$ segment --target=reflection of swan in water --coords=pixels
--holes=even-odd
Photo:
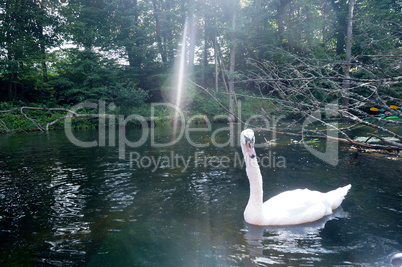
[[[325,216],[332,214],[333,210],[338,208],[341,204],[351,185],[336,189],[327,193],[323,193],[306,189],[300,189],[284,192],[274,197],[263,203],[262,177],[254,149],[254,133],[250,128],[241,132],[241,147],[245,159],[247,175],[250,183],[250,195],[248,203],[244,212],[244,218],[246,222],[256,225],[292,225],[301,224],[314,221],[319,220]]]
[[[260,226],[248,224],[246,223],[244,236],[247,243],[247,247],[248,253],[251,257],[252,264],[287,264],[290,262],[285,262],[286,254],[299,254],[301,258],[311,261],[320,254],[332,253],[333,252],[322,247],[320,233],[324,228],[326,223],[331,220],[337,218],[347,218],[348,214],[341,207],[337,209],[332,214],[314,222],[299,225],[285,226]],[[316,260],[319,261],[318,257]]]

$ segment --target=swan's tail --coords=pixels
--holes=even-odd
[[[351,187],[350,183],[349,185],[333,190],[327,193],[326,194],[327,200],[329,201],[330,205],[333,210],[339,207],[344,199],[346,195]]]

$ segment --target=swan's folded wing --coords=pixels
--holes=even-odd
[[[288,225],[304,223],[314,221],[332,213],[332,211],[329,204],[323,196],[323,193],[316,191],[311,191],[307,189],[298,189],[296,190],[284,192],[270,199],[263,204],[264,215],[272,224],[279,225]]]

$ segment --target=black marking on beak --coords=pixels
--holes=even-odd
[[[254,148],[254,138],[249,138],[245,137],[247,150],[248,153],[250,158],[253,159],[257,156],[256,155]]]

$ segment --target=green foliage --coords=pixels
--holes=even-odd
[[[47,66],[46,49],[57,45],[58,41],[54,34],[54,28],[59,24],[57,14],[48,12],[47,8],[38,1],[22,0],[14,1],[4,0],[0,2],[1,9],[0,12],[0,40],[1,44],[0,59],[0,77],[2,81],[0,84],[0,95],[2,99],[10,101],[16,99],[32,101],[38,101],[47,94],[50,89],[47,84]]]
[[[184,109],[188,110],[190,113],[190,115],[199,115],[197,114],[205,115],[211,119],[216,115],[227,115],[227,112],[215,101],[208,95],[204,92],[197,90],[193,88],[187,88],[187,93],[184,105]],[[228,106],[228,97],[223,94],[214,92],[210,91],[216,98],[220,102],[226,107]]]
[[[66,58],[53,66],[54,70],[58,75],[54,75],[50,82],[55,89],[55,102],[62,104],[74,104],[85,101],[95,101],[107,97],[106,87],[112,84],[114,73],[113,64],[107,60],[102,58],[97,54],[91,51],[74,49],[65,50],[62,55]]]
[[[145,91],[140,88],[135,88],[135,86],[131,84],[122,84],[118,83],[110,88],[114,95],[114,102],[117,106],[121,108],[121,114],[131,114],[133,107],[140,106],[144,105],[149,98],[149,94]]]
[[[189,116],[200,115],[206,115],[210,121],[215,119],[217,121],[227,122],[228,118],[228,112],[209,95],[203,91],[188,88],[187,91],[189,91],[185,101],[184,109],[189,112]],[[246,120],[253,116],[261,114],[261,108],[273,115],[280,115],[280,111],[270,102],[256,98],[242,97],[238,96],[237,101],[238,105],[235,108],[235,115],[241,117],[242,120]],[[214,92],[210,90],[211,94],[225,107],[228,107],[228,95],[221,92]],[[203,123],[203,118],[195,119],[193,123]],[[238,95],[243,95],[246,93],[238,90]]]
[[[40,104],[31,103],[27,104],[31,107],[39,107],[44,109],[36,110],[24,109],[24,112],[29,119],[26,118],[20,111],[20,107],[7,103],[0,103],[0,108],[7,108],[12,112],[0,113],[0,133],[10,133],[21,132],[40,131],[38,125],[43,129],[45,129],[47,124],[68,115],[66,111],[48,110]],[[98,127],[99,123],[99,119],[81,118],[73,118],[71,120],[71,127],[75,129],[92,129]],[[64,119],[63,119],[50,126],[50,130],[61,130],[65,129]],[[94,114],[99,111],[92,109],[81,109],[78,113]],[[59,106],[58,108],[64,108]]]
[[[401,12],[401,5],[400,1],[390,0],[374,1],[376,0],[363,0],[361,1],[356,1],[357,10],[355,20],[355,36],[356,36],[353,49],[355,53],[368,55],[379,54],[400,54],[401,42],[400,38]]]
[[[258,115],[262,113],[262,109],[267,112],[271,115],[283,115],[283,113],[271,102],[262,99],[254,98],[250,98],[240,97],[242,98],[238,98],[238,102],[241,103],[241,115],[243,120],[247,120],[251,117]],[[238,106],[235,111],[235,113],[238,112]]]
[[[103,58],[98,54],[91,51],[74,49],[70,49],[57,53],[62,53],[65,58],[53,66],[54,72],[59,74],[51,77],[50,83],[55,91],[54,97],[56,103],[72,105],[86,101],[91,101],[96,102],[99,100],[103,100],[107,102],[112,102],[119,107],[122,113],[128,114],[133,106],[141,105],[149,99],[149,93],[137,87],[135,83],[131,80],[121,76],[119,72],[119,66],[113,61]]]
[[[273,62],[275,66],[262,66],[265,74],[286,72],[287,65],[298,66],[300,72],[308,73],[308,69],[288,54],[323,60],[343,60],[344,54],[348,4],[346,0],[333,1],[307,0],[204,1],[155,0],[151,1],[121,0],[71,0],[63,4],[58,1],[0,0],[0,43],[0,99],[18,107],[25,103],[39,103],[48,107],[57,106],[71,106],[81,102],[103,100],[118,107],[117,112],[127,115],[137,113],[150,117],[149,107],[143,103],[166,101],[163,96],[171,93],[170,82],[174,77],[175,65],[186,20],[188,30],[186,68],[193,70],[193,77],[196,82],[210,88],[215,86],[215,54],[219,54],[220,62],[219,71],[224,73],[226,78],[239,78],[249,75],[249,59]],[[363,0],[356,2],[355,10],[353,55],[399,55],[401,50],[400,31],[401,19],[399,2],[394,0]],[[359,61],[370,68],[364,72],[355,67],[351,75],[356,78],[369,78],[368,73],[372,72],[372,77],[400,77],[400,62],[394,58],[379,60],[368,57],[358,57]],[[228,113],[208,96],[197,91],[189,93],[184,104],[190,115],[203,114],[211,117]],[[242,116],[248,117],[259,113],[262,107],[271,113],[278,111],[266,101],[248,98],[239,98],[242,102]],[[332,101],[332,95],[323,95],[319,88],[330,88],[330,82],[316,81],[309,84],[311,94],[320,101]],[[311,75],[327,75],[341,71],[339,64],[323,64],[322,73],[311,73]],[[396,98],[400,96],[402,85],[396,83],[391,87],[379,89]],[[230,50],[234,43],[236,48],[235,73],[229,73]],[[221,93],[213,93],[224,106],[228,106],[228,96]],[[255,85],[251,82],[243,89],[245,94],[254,94]],[[370,92],[367,88],[359,87],[353,91],[366,97]],[[222,77],[219,73],[219,91],[224,92]],[[287,73],[287,78],[298,78],[297,73]],[[264,93],[273,92],[272,87],[266,85]],[[236,11],[236,28],[232,24],[232,18]],[[171,114],[169,110],[159,110],[161,115]],[[242,86],[238,82],[235,87],[237,93]],[[278,48],[290,54],[277,53]]]

